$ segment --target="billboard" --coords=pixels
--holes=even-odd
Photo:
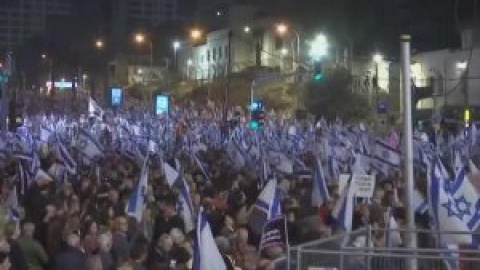
[[[157,116],[158,115],[165,113],[169,113],[170,111],[170,97],[169,95],[161,94],[156,94],[154,100],[154,112]]]
[[[111,87],[110,90],[110,105],[113,107],[120,107],[123,103],[123,89],[120,87]]]

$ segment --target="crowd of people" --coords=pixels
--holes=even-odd
[[[3,205],[12,192],[17,192],[20,207],[16,218],[12,218],[9,208],[4,210],[0,248],[0,270],[40,270],[44,269],[63,270],[136,270],[191,269],[194,253],[195,229],[189,228],[181,214],[178,188],[168,184],[160,154],[152,153],[150,158],[148,187],[145,191],[145,204],[141,222],[127,215],[126,208],[130,196],[139,180],[141,167],[135,160],[119,151],[107,149],[102,159],[95,161],[95,166],[78,164],[76,175],[68,174],[62,179],[57,179],[51,175],[36,178],[25,189],[19,182],[19,162],[15,157],[7,156],[0,161]],[[228,269],[275,269],[275,261],[285,256],[286,246],[279,245],[260,250],[259,246],[260,236],[255,234],[249,226],[249,214],[256,202],[262,188],[258,173],[246,168],[232,168],[232,162],[225,149],[200,149],[197,156],[205,167],[203,172],[192,159],[182,151],[175,151],[169,159],[177,159],[181,165],[181,175],[189,186],[190,196],[196,213],[202,206],[207,215],[215,241]],[[312,178],[300,175],[275,173],[282,196],[282,215],[286,218],[289,246],[331,235],[340,230],[332,214],[334,208],[341,196],[337,179],[326,179],[331,198],[320,206],[312,204]],[[386,226],[385,214],[392,209],[400,228],[404,223],[404,182],[401,174],[397,172],[386,176],[379,176],[373,198],[367,201],[359,200],[355,205],[352,226],[352,230],[371,225],[381,228]],[[58,154],[46,144],[39,150],[41,167],[47,173],[58,160]],[[317,154],[313,149],[307,150],[297,157],[311,170]],[[112,133],[104,129],[101,141],[108,144],[111,140]],[[385,245],[385,234],[375,235],[377,246]],[[182,126],[183,131],[177,133],[177,141],[190,131],[188,126]],[[323,132],[317,127],[313,134],[319,135]]]

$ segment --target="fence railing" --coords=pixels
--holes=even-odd
[[[353,232],[340,234],[331,237],[310,242],[289,248],[286,257],[275,261],[276,269],[281,270],[285,269],[298,270],[381,270],[385,269],[392,270],[410,270],[412,265],[416,265],[418,270],[475,270],[480,269],[480,248],[467,245],[449,245],[445,247],[438,247],[434,240],[420,242],[418,248],[390,247],[380,243],[377,240],[388,233],[396,232],[400,234],[412,233],[426,235],[437,238],[442,235],[464,235],[469,234],[464,232],[440,232],[420,230],[410,231],[399,230],[389,231],[378,229],[363,228]]]

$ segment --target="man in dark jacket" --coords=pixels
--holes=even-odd
[[[161,212],[159,216],[155,220],[153,236],[153,241],[157,241],[161,235],[165,234],[169,234],[173,228],[177,228],[183,230],[184,228],[184,223],[182,219],[176,211],[176,199],[174,195],[169,195],[160,202],[160,208]]]
[[[67,247],[56,256],[52,270],[84,270],[86,265],[86,258],[85,254],[81,251],[80,246],[80,237],[72,232],[67,238]]]

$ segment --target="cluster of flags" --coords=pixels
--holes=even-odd
[[[150,159],[158,157],[169,186],[179,191],[179,208],[188,232],[197,230],[197,241],[198,249],[212,244],[211,233],[203,211],[197,214],[192,203],[188,184],[185,180],[182,164],[172,156],[180,151],[188,156],[207,182],[212,176],[208,166],[200,157],[200,153],[211,149],[224,150],[232,170],[247,170],[256,172],[262,190],[251,212],[249,226],[258,235],[265,235],[265,229],[282,216],[281,205],[282,193],[278,186],[277,176],[286,175],[309,179],[312,185],[311,204],[315,207],[320,207],[332,199],[330,185],[340,185],[340,175],[349,175],[339,191],[340,197],[332,213],[339,227],[347,231],[352,230],[352,220],[356,197],[354,176],[365,175],[376,175],[379,180],[400,169],[402,155],[399,149],[401,142],[399,134],[392,132],[384,139],[367,130],[364,125],[343,125],[339,120],[329,125],[323,120],[306,126],[293,121],[281,121],[273,114],[263,130],[253,131],[242,125],[235,127],[228,136],[222,136],[221,119],[213,110],[211,118],[201,117],[207,113],[174,110],[169,117],[125,113],[109,116],[93,99],[89,99],[88,106],[89,121],[83,118],[73,119],[63,116],[43,116],[27,121],[31,124],[15,134],[3,134],[0,143],[0,158],[13,157],[18,160],[19,168],[18,176],[23,191],[33,181],[44,180],[61,182],[78,173],[82,166],[93,166],[110,151],[117,151],[137,162],[142,169],[126,208],[128,215],[141,222],[146,200]],[[468,176],[468,172],[478,171],[473,165],[469,155],[477,131],[471,131],[469,136],[441,142],[449,147],[434,146],[429,139],[414,138],[414,158],[417,169],[428,173],[428,194],[422,195],[418,190],[414,191],[414,208],[419,213],[429,213],[433,225],[439,230],[450,230],[464,232],[466,234],[441,234],[438,240],[443,245],[476,242],[470,233],[478,229],[480,221],[480,203],[478,195]],[[57,160],[46,172],[41,168],[39,158],[45,147],[54,152]],[[222,269],[220,265],[204,259],[200,251],[197,269]],[[453,173],[449,174],[443,163],[445,159],[442,149],[451,149]],[[401,245],[401,237],[391,232],[386,235],[389,245],[396,246]],[[384,216],[388,228],[398,228],[391,210]],[[310,152],[314,158],[309,167],[305,165],[303,156]],[[11,212],[10,216],[14,216],[16,206],[12,203]],[[106,140],[105,131],[109,133]]]

